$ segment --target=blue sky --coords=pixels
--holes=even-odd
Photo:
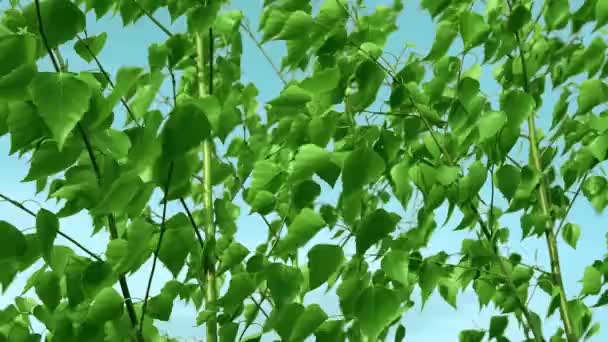
[[[421,311],[417,292],[414,299],[418,304],[403,316],[408,341],[457,341],[458,332],[465,329],[487,329],[492,315],[497,313],[490,309],[480,310],[474,293],[468,290],[458,296],[458,310],[452,309],[436,292]],[[87,29],[90,36],[107,31],[108,40],[99,58],[107,71],[114,75],[121,66],[147,66],[147,48],[151,43],[163,43],[167,37],[147,19],[142,17],[135,26],[123,27],[120,18],[107,16],[96,23],[94,13],[87,15]],[[606,253],[606,226],[602,219],[581,196],[570,212],[569,220],[582,226],[582,232],[576,252],[559,238],[561,259],[567,293],[571,299],[581,291],[580,282],[584,268]],[[413,50],[421,54],[428,52],[434,39],[434,26],[428,14],[420,10],[418,1],[405,1],[405,8],[398,22],[399,30],[391,36],[386,50],[398,55],[406,43],[414,43]],[[33,199],[46,208],[55,211],[61,208],[52,201],[46,201],[45,196],[35,196],[35,183],[21,183],[28,170],[27,155],[20,159],[16,155],[8,156],[10,143],[8,135],[0,138],[0,165],[4,173],[0,180],[0,192],[19,200]],[[244,53],[242,59],[243,83],[253,82],[258,88],[260,108],[267,101],[277,96],[282,88],[281,82],[248,35],[243,34]],[[537,264],[548,271],[549,265],[544,239],[529,239],[520,244],[520,226],[518,213],[502,216],[501,225],[510,228],[512,243],[509,251],[520,253],[527,264]],[[61,220],[62,231],[81,241],[94,252],[104,253],[108,235],[101,233],[91,237],[91,220],[85,213]],[[188,307],[176,302],[170,322],[157,324],[171,336],[182,337],[202,336],[203,327],[194,327],[196,313],[193,307]],[[460,241],[471,234],[451,231],[462,217],[455,215],[448,224],[437,231],[423,254],[428,256],[445,249],[448,253],[460,251]],[[265,225],[257,216],[249,215],[243,209],[238,221],[240,241],[252,249],[267,238]],[[34,219],[5,202],[0,202],[0,219],[10,222],[22,230],[33,227]],[[323,289],[318,289],[305,296],[305,303],[320,302],[330,316],[339,313],[337,298],[333,292],[324,293]],[[234,0],[232,7],[242,9],[254,29],[257,26],[262,0]],[[150,262],[128,280],[134,297],[143,297],[150,266]],[[67,43],[61,50],[72,71],[90,70],[96,67],[81,60],[72,50],[72,43]],[[547,88],[544,105],[539,114],[540,127],[547,128],[551,119],[552,107],[560,94]],[[0,307],[4,307],[19,293],[31,271],[35,271],[38,266],[34,266],[28,272],[20,275],[4,295],[0,296]],[[186,29],[183,19],[172,24],[165,9],[156,12],[155,17],[173,32],[182,32]],[[486,94],[497,94],[499,90],[492,78],[491,70],[484,69],[480,79],[482,88]],[[545,316],[548,300],[539,288],[530,303],[541,317]],[[284,50],[282,41],[264,45],[278,66]],[[161,267],[155,277],[151,294],[156,294],[166,280],[170,279],[170,273]],[[337,202],[338,191],[325,188],[326,192],[318,201],[333,204]],[[550,336],[559,323],[556,314],[544,323],[545,332]],[[512,319],[507,332],[513,341],[521,340],[521,333]],[[608,319],[604,326],[593,341],[608,341]],[[397,203],[390,202],[387,209],[403,215],[405,219],[411,219]],[[309,245],[329,240],[329,231],[323,230]],[[384,89],[372,109],[380,109],[379,104],[389,93]],[[607,308],[594,310],[595,319],[608,315]],[[435,214],[440,224],[445,216],[445,208],[441,207]],[[390,0],[380,1],[364,1],[371,8],[380,3],[390,4]],[[167,81],[160,90],[163,95],[170,95],[170,85]],[[40,63],[40,70],[50,70],[50,64],[45,60]],[[527,148],[524,144],[518,160],[525,160]],[[176,213],[181,209],[178,204],[172,204],[169,212]],[[29,208],[36,210],[39,206],[33,202],[26,202]],[[451,53],[457,53],[460,48],[459,43],[454,45]],[[476,60],[472,55],[465,64],[470,66]],[[488,183],[482,196],[489,198]],[[58,243],[73,247],[66,241],[58,238]],[[347,246],[347,255],[354,251],[353,246]],[[0,8],[8,7],[7,2],[2,2]],[[303,263],[306,254],[303,250],[301,259]]]

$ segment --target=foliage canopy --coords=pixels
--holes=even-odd
[[[34,212],[2,192],[1,198],[31,215],[36,229],[29,232],[0,220],[0,285],[5,291],[19,273],[31,272],[22,295],[0,311],[0,341],[37,341],[44,337],[28,324],[34,319],[44,324],[47,341],[165,341],[153,322],[170,320],[174,301],[184,300],[198,309],[197,324],[206,326],[205,341],[258,341],[274,336],[286,341],[363,341],[404,340],[407,335],[403,314],[436,292],[455,309],[459,292],[473,290],[481,307],[494,306],[499,312],[485,328],[461,331],[459,341],[508,340],[509,331],[519,331],[526,341],[576,341],[593,336],[601,327],[592,310],[608,305],[608,255],[580,268],[581,293],[566,293],[559,258],[560,239],[575,250],[583,229],[568,216],[575,200],[586,200],[601,214],[608,204],[608,181],[601,171],[608,149],[608,64],[606,60],[608,1],[454,0],[422,0],[419,4],[436,22],[435,38],[428,53],[419,54],[406,45],[400,56],[390,56],[385,49],[405,5],[399,0],[369,9],[362,0],[265,0],[256,35],[240,10],[230,9],[228,0],[38,0],[25,4],[12,0],[0,19],[0,135],[10,135],[10,153],[32,157],[25,180],[63,205],[56,213],[43,208]],[[148,68],[122,66],[112,78],[98,57],[107,42],[107,34],[87,35],[85,17],[91,11],[98,19],[116,12],[127,26],[149,19],[166,34],[165,42],[148,46]],[[257,85],[241,81],[242,39],[254,39],[262,53],[266,44],[282,40],[287,50],[276,70],[283,90],[259,109]],[[102,257],[61,231],[60,220],[86,211],[94,221],[93,233],[108,230],[110,239]],[[549,270],[525,263],[520,254],[504,252],[515,233],[523,239],[544,239]],[[252,249],[238,241],[240,215],[258,215],[266,224],[267,239]],[[457,216],[456,230],[470,231],[470,237],[454,243],[460,250],[428,253],[429,240]],[[305,303],[305,295],[318,288],[338,294],[340,314],[331,317],[321,303]],[[145,296],[130,292],[128,278],[151,260],[152,266]],[[153,14],[165,7],[174,21],[185,17],[186,32],[170,32]],[[70,70],[60,52],[71,48],[97,71]],[[550,92],[560,93],[546,129],[536,122]],[[158,293],[150,293],[158,260],[173,276]],[[489,69],[500,91],[496,100],[482,90],[482,74]],[[167,112],[154,106],[162,85],[172,83]],[[549,305],[536,313],[528,302],[539,286]],[[541,316],[559,315],[561,326],[554,332],[543,326]],[[502,216],[517,212],[522,227],[504,227]],[[168,202],[179,203],[182,209],[172,216],[166,211]],[[49,57],[54,70],[39,70],[39,62]],[[126,112],[124,126],[118,127],[119,110]],[[464,66],[468,56],[478,57],[475,64]],[[320,232],[332,237],[315,244]],[[70,242],[68,246],[57,243],[58,236]],[[444,218],[439,214],[439,207],[448,208]],[[383,110],[371,110],[379,101]],[[325,195],[339,193],[336,201]]]

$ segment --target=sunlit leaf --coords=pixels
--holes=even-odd
[[[70,133],[75,127],[89,107],[89,100],[91,96],[91,90],[86,82],[71,74],[67,73],[61,73],[45,72],[37,75],[32,82],[31,87],[33,102],[37,106],[44,121],[51,131],[59,149],[62,150],[63,145]]]

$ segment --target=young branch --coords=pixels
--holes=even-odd
[[[568,307],[568,301],[563,282],[559,257],[554,228],[554,220],[551,211],[551,205],[546,180],[543,174],[543,168],[539,152],[539,143],[536,134],[536,128],[534,116],[530,115],[528,118],[530,149],[530,158],[536,170],[541,176],[540,183],[538,189],[538,195],[542,213],[548,218],[546,224],[545,233],[551,267],[553,281],[559,290],[560,302],[560,313],[565,333],[568,341],[571,342],[577,341]],[[523,90],[529,94],[529,81],[527,71],[527,65],[524,53],[523,45],[520,37],[519,32],[514,32],[522,65],[523,85]],[[511,2],[507,1],[510,10]]]
[[[211,158],[212,158],[212,142],[211,138],[207,138],[203,143],[203,191],[204,221],[205,233],[207,242],[214,241],[216,232],[213,215],[213,206]],[[208,39],[208,51],[209,65],[207,89],[209,94],[213,94],[213,42],[214,38],[212,29],[210,28],[206,38],[200,33],[196,33],[196,59],[198,74],[198,94],[200,98],[206,94],[204,75],[205,61],[204,39]],[[205,297],[207,309],[216,310],[215,308],[218,296],[217,283],[215,271],[215,251],[209,251],[210,260],[204,260],[207,283]],[[214,313],[206,323],[208,342],[217,342],[218,338],[217,317]]]

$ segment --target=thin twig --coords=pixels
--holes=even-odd
[[[169,37],[173,36],[173,35],[169,29],[167,28],[161,23],[147,10],[136,0],[132,0],[136,5],[145,15],[147,17],[159,28]]]
[[[174,165],[173,161],[170,163],[167,180],[165,187],[165,192],[163,204],[163,208],[161,224],[159,239],[155,250],[153,260],[151,272],[150,272],[147,285],[140,319],[139,330],[139,334],[143,336],[143,331],[145,316],[148,300],[153,278],[155,271],[157,262],[159,255],[162,242],[166,228],[166,212],[171,181]]]
[[[93,258],[97,261],[104,261],[98,255],[91,251],[74,239],[68,235],[58,230],[57,234],[61,236],[75,245],[87,254]],[[32,217],[36,217],[36,214],[22,204],[4,194],[0,193],[0,198],[6,201],[32,216]]]
[[[44,45],[50,58],[53,65],[56,71],[60,73],[61,69],[53,53],[47,38],[46,33],[44,29],[41,13],[39,0],[35,0],[35,4],[37,17],[39,26],[39,32],[41,36]]]
[[[570,202],[566,211],[563,218],[560,223],[556,231],[555,235],[558,236],[561,230],[565,224],[567,217],[574,203],[578,197],[585,181],[589,174],[589,172],[587,172],[583,177],[571,201]]]
[[[249,36],[268,62],[277,75],[279,79],[280,79],[284,86],[288,83],[287,82],[284,77],[281,73],[279,69],[274,63],[259,41],[258,41],[253,33],[247,24],[241,22],[241,26]]]
[[[197,237],[201,250],[204,248],[204,242],[196,223],[191,212],[188,207],[184,199],[183,198],[179,198],[180,202],[188,217],[190,221],[192,227]]]

